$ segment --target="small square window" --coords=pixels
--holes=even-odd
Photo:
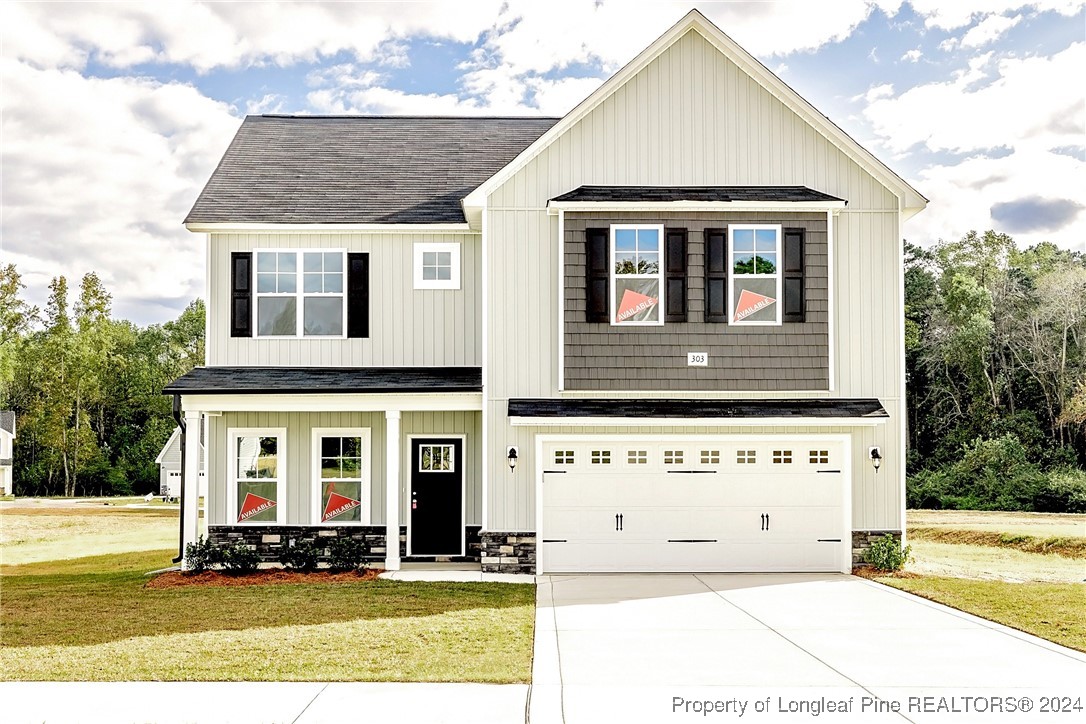
[[[827,450],[811,450],[809,453],[809,462],[812,464],[829,464],[829,454]]]
[[[573,450],[560,450],[555,452],[555,463],[561,465],[570,465],[575,463],[575,455]]]
[[[700,460],[702,464],[720,464],[720,450],[702,450],[700,454]]]
[[[414,289],[460,289],[461,272],[460,267],[460,243],[415,243],[414,248]]]
[[[772,461],[775,464],[792,464],[792,450],[773,450]]]
[[[684,451],[680,450],[665,450],[664,455],[664,464],[682,464],[684,459]]]
[[[591,464],[611,464],[611,450],[593,450],[591,453]]]
[[[756,450],[739,450],[737,453],[736,462],[739,464],[752,464],[756,463]]]
[[[647,450],[629,450],[627,454],[628,456],[628,464],[647,464]]]
[[[455,472],[454,445],[421,445],[420,449],[419,472]]]

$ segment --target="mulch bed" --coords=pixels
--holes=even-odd
[[[191,574],[178,571],[170,571],[156,576],[145,584],[145,588],[164,589],[188,586],[244,586],[280,584],[341,583],[362,582],[376,580],[383,569],[368,568],[357,571],[335,572],[326,571],[304,572],[279,569],[260,570],[247,574],[232,575],[217,571],[207,571],[197,574]]]
[[[880,578],[922,578],[918,574],[906,571],[901,571],[891,572],[878,570],[869,566],[867,567],[854,567],[851,573],[855,576],[873,580]]]

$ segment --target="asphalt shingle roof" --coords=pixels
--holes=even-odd
[[[888,414],[878,399],[733,400],[679,399],[532,399],[509,399],[508,411],[509,417],[581,417],[674,418],[888,418]]]
[[[336,116],[247,116],[184,223],[463,223],[461,199],[509,162],[559,120],[549,118]]]
[[[9,433],[14,433],[15,429],[16,416],[14,411],[0,411],[0,429],[7,431]]]
[[[646,186],[594,186],[584,185],[550,200],[558,202],[655,202],[700,201],[731,202],[746,201],[801,202],[844,201],[836,197],[801,186],[682,186],[668,187]]]
[[[382,367],[378,368],[306,367],[216,367],[196,367],[167,385],[162,391],[166,394],[305,394],[423,392],[479,392],[482,388],[480,367]]]

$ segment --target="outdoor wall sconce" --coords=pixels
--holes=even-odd
[[[879,471],[882,461],[882,457],[880,449],[878,446],[869,448],[869,457],[876,473]]]
[[[513,471],[517,465],[518,457],[518,450],[516,446],[511,446],[508,450],[507,459],[510,470]]]

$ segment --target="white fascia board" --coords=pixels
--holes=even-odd
[[[537,427],[594,427],[607,426],[630,427],[769,427],[773,426],[792,427],[821,427],[844,426],[867,427],[885,424],[890,418],[817,418],[813,417],[799,418],[794,417],[780,418],[767,417],[751,418],[660,418],[640,417],[636,418],[624,417],[509,417],[510,426]]]
[[[376,394],[351,393],[339,394],[291,394],[273,395],[225,394],[181,395],[183,409],[187,411],[212,412],[367,412],[392,411],[482,411],[482,393],[463,393],[410,393]]]
[[[741,69],[843,152],[900,197],[904,209],[917,213],[925,207],[928,200],[795,91],[698,11],[694,8],[680,20],[505,166],[471,192],[463,201],[464,209],[481,207],[485,198],[569,129],[583,118],[690,30],[695,30]]]
[[[241,223],[225,222],[201,223],[197,222],[184,225],[188,231],[200,233],[245,233],[250,232],[273,233],[291,233],[308,232],[353,234],[366,233],[393,233],[416,234],[451,233],[462,234],[466,233],[477,234],[478,230],[473,230],[468,223],[420,224],[355,224],[295,223],[291,224],[277,223]]]
[[[789,212],[810,211],[839,213],[846,208],[846,201],[789,202],[749,201],[734,202],[714,201],[633,202],[561,202],[549,201],[547,207],[549,213],[554,214],[560,211],[573,212],[630,212],[634,211],[681,212],[713,211],[724,212],[732,211],[769,212]]]

